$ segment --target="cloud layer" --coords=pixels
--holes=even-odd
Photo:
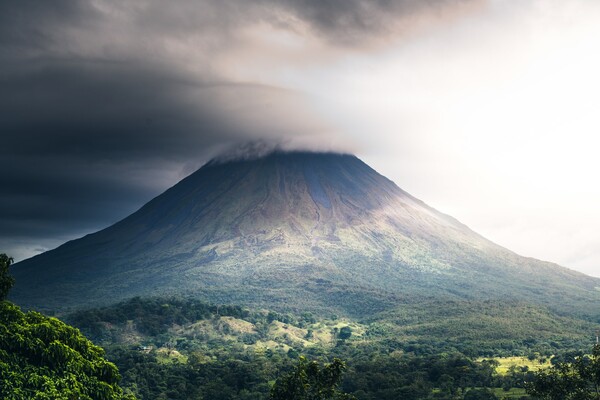
[[[278,74],[278,67],[297,63],[318,64],[324,60],[381,43],[409,30],[428,15],[439,15],[464,6],[467,1],[360,1],[273,0],[243,1],[118,1],[104,0],[44,2],[27,0],[0,3],[0,129],[4,151],[0,157],[0,250],[10,252],[18,259],[118,220],[229,145],[256,139],[276,140],[289,146],[343,148],[347,140],[337,140],[332,126],[317,113],[302,93],[271,83],[270,74]]]

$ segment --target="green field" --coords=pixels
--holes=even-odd
[[[499,388],[493,388],[492,390],[496,396],[500,399],[520,399],[525,396],[527,396],[525,389],[519,388],[511,388],[511,389],[507,391],[503,389]]]
[[[538,358],[531,361],[528,357],[518,356],[513,356],[509,357],[496,357],[492,360],[498,361],[499,365],[495,368],[498,374],[503,376],[508,374],[512,369],[536,372],[551,367],[550,358]],[[477,360],[482,361],[483,357]]]

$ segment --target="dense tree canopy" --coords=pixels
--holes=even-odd
[[[236,306],[215,306],[195,299],[167,298],[136,298],[101,309],[83,310],[64,318],[71,324],[80,328],[85,335],[105,347],[109,360],[114,361],[123,377],[121,386],[142,399],[161,399],[262,400],[270,398],[270,390],[277,378],[282,382],[297,370],[300,355],[317,361],[321,368],[336,357],[346,362],[346,367],[339,389],[361,400],[433,400],[526,398],[524,382],[532,382],[536,369],[549,367],[548,356],[557,354],[556,358],[572,360],[573,351],[581,347],[580,342],[521,342],[515,339],[503,341],[505,347],[497,349],[498,355],[474,358],[457,351],[453,344],[428,337],[397,337],[393,325],[386,321],[363,324],[335,316],[331,320],[316,314],[254,310]],[[486,342],[478,336],[464,348],[475,354]],[[352,327],[352,336],[342,341],[338,335],[344,326]],[[496,358],[503,354],[522,355],[523,360]],[[310,330],[313,337],[306,338]],[[294,378],[291,383],[302,381]]]
[[[555,364],[551,369],[537,373],[534,380],[529,385],[528,392],[536,398],[551,400],[596,400],[600,399],[600,346],[596,345],[593,350],[591,355],[585,355],[575,358],[569,362],[560,362]]]
[[[338,387],[341,381],[345,365],[341,360],[335,358],[332,363],[321,366],[317,361],[307,361],[304,357],[300,357],[298,364],[292,371],[276,380],[271,392],[270,400],[351,400],[355,398],[340,391]]]
[[[6,299],[7,295],[9,291],[12,287],[14,283],[14,278],[9,275],[9,268],[13,261],[13,259],[5,254],[3,252],[0,256],[0,301]]]
[[[79,330],[68,325],[55,318],[45,316],[35,311],[24,313],[19,307],[8,301],[4,300],[15,281],[8,273],[8,269],[13,260],[5,254],[0,254],[0,398],[9,400],[34,399],[71,400],[111,400],[134,399],[133,396],[124,395],[123,390],[117,385],[121,378],[116,366],[105,359],[103,349],[93,344],[82,335]]]
[[[94,345],[77,330],[55,318],[51,318],[34,311],[24,313],[16,305],[3,300],[0,304],[0,398],[7,399],[101,399],[114,400],[132,398],[124,395],[118,384],[120,377],[116,366],[105,359],[103,349]]]

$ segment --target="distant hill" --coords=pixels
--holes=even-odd
[[[203,345],[215,347],[214,341],[225,343],[232,341],[254,349],[265,348],[277,349],[286,352],[292,347],[300,352],[320,349],[330,351],[337,345],[339,329],[349,326],[354,344],[375,354],[386,355],[396,350],[417,354],[450,353],[458,352],[474,357],[522,354],[554,354],[558,351],[588,348],[593,341],[594,324],[568,317],[557,317],[542,307],[516,303],[495,304],[491,302],[453,301],[445,304],[425,303],[391,311],[359,320],[335,316],[322,316],[308,312],[300,314],[282,313],[266,310],[254,310],[235,305],[219,306],[192,299],[162,298],[135,298],[105,307],[82,310],[64,316],[65,320],[82,331],[86,336],[109,349],[115,346],[143,344],[160,347],[167,343],[177,343],[182,352]],[[182,337],[189,343],[182,343]]]
[[[515,301],[541,305],[563,315],[580,315],[588,320],[600,315],[595,306],[600,298],[600,280],[554,264],[520,256],[487,240],[453,218],[437,211],[404,191],[354,156],[332,153],[276,152],[260,158],[209,163],[145,205],[138,211],[110,227],[14,265],[13,270],[17,282],[12,294],[14,301],[24,306],[63,311],[80,307],[101,305],[136,296],[159,295],[184,295],[220,303],[233,303],[275,309],[328,311],[357,316],[366,316],[395,309],[406,304],[468,300],[500,302]]]

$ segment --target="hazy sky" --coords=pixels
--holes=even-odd
[[[0,128],[0,249],[19,260],[116,222],[226,148],[257,138],[277,141],[287,148],[351,151],[407,191],[444,212],[454,216],[488,238],[515,251],[600,276],[600,111],[600,2],[592,0],[432,0],[366,1],[358,0],[70,1],[22,1],[0,2]]]

